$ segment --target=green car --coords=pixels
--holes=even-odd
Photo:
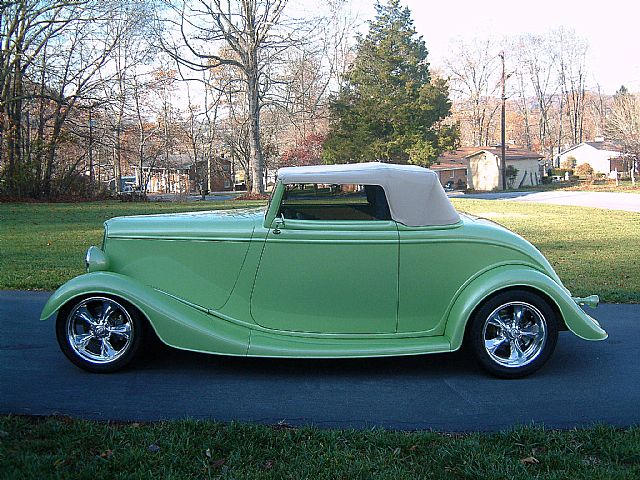
[[[167,345],[186,350],[227,355],[302,358],[372,357],[452,352],[467,344],[483,368],[496,376],[513,378],[528,375],[542,366],[554,351],[559,331],[567,329],[585,340],[604,340],[608,335],[579,305],[597,306],[598,297],[572,298],[547,260],[525,239],[490,221],[459,214],[450,203],[435,172],[419,167],[367,162],[363,164],[281,168],[268,208],[124,217],[107,220],[102,248],[90,247],[86,259],[87,273],[68,281],[51,296],[41,315],[43,320],[57,313],[56,334],[63,353],[77,366],[93,372],[112,372],[129,364],[146,338],[154,334]]]

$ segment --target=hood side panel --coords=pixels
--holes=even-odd
[[[107,222],[107,233],[105,248],[111,271],[130,277],[144,284],[206,308],[215,310],[223,307],[231,294],[246,257],[255,225],[261,222],[264,211],[251,210],[123,217],[113,219]]]

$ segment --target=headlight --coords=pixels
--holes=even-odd
[[[91,246],[87,251],[85,258],[85,263],[86,271],[89,272],[105,270],[107,269],[107,259],[103,251],[97,247]]]

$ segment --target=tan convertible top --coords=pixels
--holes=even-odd
[[[392,217],[396,221],[408,226],[425,226],[448,225],[456,223],[461,220],[441,185],[436,172],[425,168],[409,165],[399,165],[375,162],[368,163],[347,164],[295,167],[286,167],[278,170],[278,179],[286,184],[297,183],[344,184],[380,185],[384,188]]]

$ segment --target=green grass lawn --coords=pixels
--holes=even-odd
[[[539,184],[535,186],[526,186],[515,189],[514,191],[579,191],[602,192],[629,193],[640,194],[640,179],[634,184],[629,180],[621,180],[616,187],[615,181],[606,180],[606,181],[599,180],[591,181],[583,179],[578,181],[569,182],[556,182],[545,184]]]
[[[640,303],[640,214],[583,207],[572,207],[520,202],[453,199],[453,203],[458,210],[491,219],[518,233],[535,245],[551,263],[565,284],[574,295],[583,296],[595,293],[600,295],[602,301]]]
[[[84,273],[84,255],[89,245],[101,245],[104,221],[115,216],[235,208],[262,205],[266,202],[237,201],[215,202],[191,202],[185,203],[167,202],[127,203],[116,201],[87,203],[30,203],[22,204],[0,203],[0,289],[27,289],[52,290],[74,276]]]
[[[428,432],[397,432],[381,430],[349,431],[234,424],[225,425],[213,422],[195,421],[162,422],[151,424],[110,424],[59,418],[44,419],[12,417],[0,417],[0,477],[4,479],[47,478],[209,479],[390,479],[519,479],[640,479],[640,428],[617,429],[602,426],[584,430],[553,431],[536,428],[521,428],[497,434],[443,434]]]
[[[636,181],[635,185],[629,180],[619,181],[619,185],[616,186],[615,181],[594,181],[596,182],[583,181],[571,186],[560,188],[564,190],[593,191],[625,193],[631,193],[640,194],[640,181]]]
[[[517,232],[537,246],[553,265],[569,289],[576,295],[599,294],[604,302],[640,302],[640,214],[578,207],[555,206],[520,202],[454,199],[454,204],[459,210],[489,218]],[[83,257],[89,244],[100,244],[103,232],[102,223],[112,216],[251,206],[265,204],[261,202],[229,201],[225,202],[155,203],[132,203],[110,202],[75,204],[0,204],[0,289],[54,289],[69,279],[83,272]]]
[[[116,424],[75,420],[67,418],[36,418],[0,416],[0,479],[44,478],[218,479],[452,479],[640,479],[640,427],[621,429],[603,426],[563,432],[526,427],[495,434],[472,433],[463,435],[426,432],[398,432],[382,430],[347,431],[190,421]],[[457,209],[489,218],[523,235],[541,249],[576,295],[599,293],[605,301],[640,302],[640,274],[639,261],[640,215],[623,212],[514,202],[455,199]],[[242,207],[261,202],[132,203],[107,202],[83,204],[0,204],[0,288],[52,289],[83,271],[83,256],[88,245],[101,243],[103,221],[117,215]]]

